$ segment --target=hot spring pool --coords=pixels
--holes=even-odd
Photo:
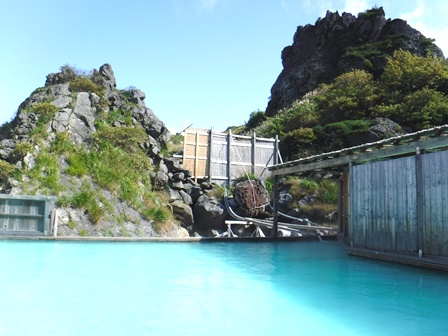
[[[446,335],[448,327],[448,275],[444,273],[347,256],[337,242],[171,243],[154,242],[145,243],[0,241],[1,268],[0,315],[0,335],[253,335]]]

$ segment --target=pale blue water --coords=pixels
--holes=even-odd
[[[448,274],[347,256],[337,242],[219,243],[99,243],[0,241],[0,248],[0,335],[277,335],[448,335]]]

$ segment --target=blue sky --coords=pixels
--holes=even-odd
[[[437,43],[448,57],[448,27],[445,16],[448,11],[448,2],[444,0],[390,0],[386,1],[352,0],[265,0],[131,0],[127,1],[107,0],[20,0],[3,2],[0,17],[1,40],[0,67],[0,125],[13,118],[20,103],[28,97],[33,90],[44,85],[47,74],[59,71],[60,66],[68,64],[87,70],[98,68],[105,63],[110,63],[114,70],[119,90],[133,85],[146,93],[146,104],[171,129],[182,130],[184,125],[221,130],[233,125],[240,125],[247,121],[251,112],[266,109],[271,87],[282,70],[280,54],[283,48],[291,43],[297,26],[315,22],[329,10],[356,14],[374,6],[383,6],[388,18],[402,18],[429,38],[435,38]]]

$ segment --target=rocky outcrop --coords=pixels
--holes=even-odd
[[[31,170],[36,164],[36,158],[41,150],[48,151],[59,134],[66,134],[71,144],[88,152],[98,128],[98,117],[107,118],[115,113],[126,113],[127,119],[117,118],[110,121],[112,128],[144,129],[148,140],[140,145],[154,168],[147,171],[152,180],[152,188],[166,194],[167,202],[164,206],[171,212],[175,221],[161,229],[155,228],[154,221],[149,219],[126,201],[121,200],[116,194],[100,187],[96,181],[87,177],[81,177],[65,174],[69,166],[67,155],[52,152],[58,161],[59,183],[62,190],[69,191],[84,190],[88,185],[88,190],[94,191],[97,198],[98,206],[105,215],[93,224],[91,216],[82,208],[66,207],[59,201],[57,207],[60,221],[59,234],[69,236],[85,235],[92,236],[154,236],[161,235],[179,237],[197,234],[197,230],[206,235],[208,228],[223,229],[226,215],[224,206],[214,199],[203,196],[205,191],[213,187],[209,184],[201,185],[193,181],[178,159],[171,157],[165,157],[162,150],[170,145],[170,134],[165,125],[145,103],[146,96],[144,92],[134,87],[124,90],[117,90],[113,68],[107,63],[89,75],[76,73],[70,66],[63,66],[60,73],[47,75],[45,86],[36,90],[20,105],[17,115],[11,123],[0,127],[0,159],[20,169]],[[26,173],[24,178],[18,180],[13,178],[6,181],[0,181],[0,193],[20,194],[31,191],[39,194],[42,190],[39,181],[33,181]],[[73,89],[72,82],[81,79],[86,81],[92,90]],[[45,109],[41,111],[34,111],[35,106]],[[36,135],[40,132],[45,135],[36,139]]]
[[[386,19],[383,8],[374,8],[358,15],[357,17],[349,13],[328,12],[324,18],[320,19],[313,25],[299,26],[293,38],[293,44],[283,49],[281,56],[283,65],[283,69],[273,86],[271,90],[271,98],[265,111],[268,116],[274,115],[280,110],[289,106],[322,83],[328,83],[341,74],[354,69],[360,69],[368,71],[376,75],[380,74],[386,62],[386,56],[391,55],[395,50],[403,49],[424,57],[428,52],[438,57],[443,57],[442,51],[427,38],[400,19]]]

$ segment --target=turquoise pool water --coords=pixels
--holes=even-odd
[[[448,331],[448,274],[347,256],[336,242],[222,243],[121,243],[0,241],[1,266],[0,289],[0,335],[349,335],[446,335]]]

